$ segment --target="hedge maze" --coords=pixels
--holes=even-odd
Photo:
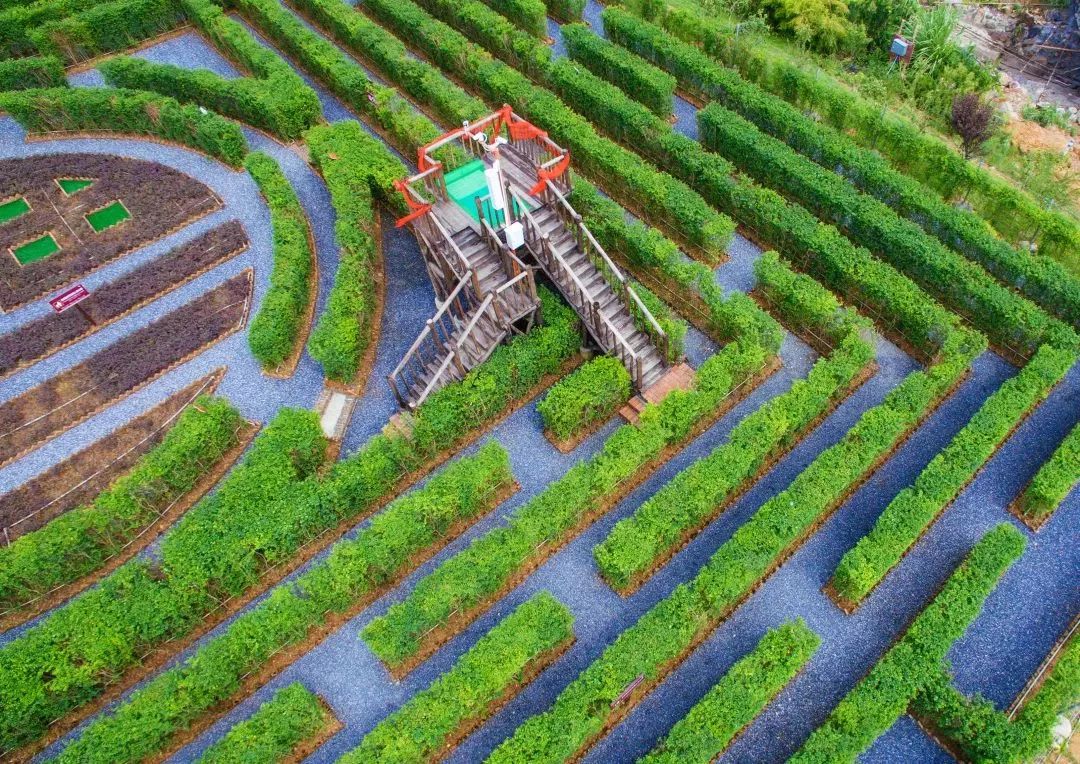
[[[716,24],[695,0],[263,0],[0,0],[0,759],[75,762],[662,762],[1026,762],[1068,742],[1055,735],[1080,702],[1076,529],[1080,510],[1080,225],[838,83]],[[476,364],[444,379],[416,407],[399,406],[387,382],[419,333],[456,359],[478,317],[441,334],[437,318],[450,304],[433,251],[464,285],[490,276],[490,265],[468,270],[469,232],[448,233],[441,251],[413,221],[429,213],[401,181],[483,156],[469,137],[425,155],[425,146],[506,106],[572,157],[559,197],[583,242],[606,252],[640,302],[632,322],[654,319],[682,383],[644,391],[533,250],[489,229],[502,268],[518,257],[535,283],[536,321],[516,323]],[[535,192],[530,216],[554,201]]]

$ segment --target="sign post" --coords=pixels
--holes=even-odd
[[[74,306],[78,303],[90,296],[90,292],[81,284],[76,284],[49,300],[49,304],[56,313],[61,313]]]

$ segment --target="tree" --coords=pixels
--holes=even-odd
[[[951,119],[953,127],[961,139],[962,148],[965,158],[970,158],[991,135],[995,127],[993,106],[989,103],[984,102],[978,94],[972,92],[955,97],[952,104]]]

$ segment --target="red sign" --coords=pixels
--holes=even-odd
[[[76,284],[48,301],[55,312],[61,313],[82,300],[90,296],[90,292],[81,284]]]

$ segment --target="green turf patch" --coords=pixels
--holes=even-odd
[[[8,222],[16,218],[29,211],[31,208],[28,202],[22,197],[10,200],[0,205],[0,224]]]
[[[51,234],[47,234],[39,238],[28,242],[12,249],[12,253],[20,265],[26,265],[52,255],[61,249]]]
[[[119,200],[114,202],[85,216],[87,221],[96,232],[101,232],[109,228],[122,222],[131,216],[129,212]]]
[[[58,185],[65,194],[69,196],[74,194],[79,191],[92,185],[94,181],[89,179],[81,178],[60,178],[56,180]]]

